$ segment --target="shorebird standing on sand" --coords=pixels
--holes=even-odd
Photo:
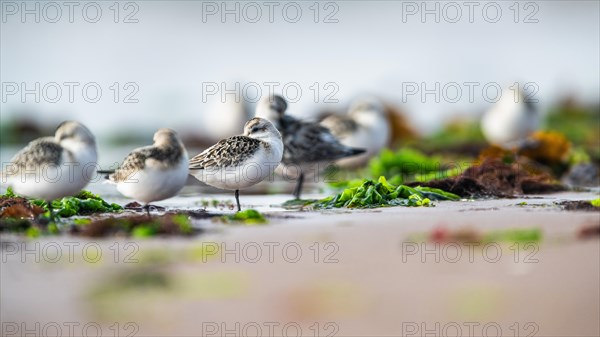
[[[109,182],[117,185],[117,190],[125,196],[145,203],[143,208],[150,217],[149,204],[150,202],[163,200],[175,196],[184,186],[187,180],[188,172],[188,156],[185,148],[175,131],[164,128],[158,130],[153,137],[153,145],[135,149],[125,158],[122,165],[116,171],[99,171],[99,173],[110,173],[107,178]]]
[[[37,139],[31,142],[13,157],[10,164],[2,171],[2,183],[13,189],[15,194],[46,200],[52,217],[51,201],[62,197],[75,195],[87,185],[94,175],[97,163],[97,152],[95,138],[88,128],[76,121],[65,121],[58,126],[54,137],[46,137]]]
[[[281,134],[269,120],[254,117],[245,123],[243,135],[234,136],[224,139],[192,158],[189,162],[190,174],[200,181],[217,188],[235,191],[235,195],[238,211],[242,211],[239,200],[239,190],[252,186],[268,177],[281,162],[283,151],[283,146]]]
[[[386,146],[390,140],[391,134],[391,129],[386,114],[386,110],[382,103],[375,99],[368,98],[355,101],[351,106],[348,114],[343,116],[339,115],[330,115],[321,121],[321,125],[327,127],[336,138],[344,145],[351,147],[365,148],[366,152],[360,155],[339,160],[337,164],[343,167],[358,167],[363,165],[372,157],[378,154],[380,150]]]
[[[263,97],[257,106],[256,116],[269,119],[282,134],[284,146],[282,165],[277,168],[278,173],[291,178],[289,174],[294,174],[297,181],[293,194],[296,199],[300,198],[304,176],[310,170],[315,171],[313,167],[324,167],[328,164],[339,159],[364,153],[365,149],[354,148],[343,145],[334,137],[328,129],[316,123],[299,120],[291,116],[285,114],[287,103],[283,97],[276,95]]]

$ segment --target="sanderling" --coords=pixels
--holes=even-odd
[[[348,158],[340,159],[337,164],[343,167],[356,167],[364,165],[370,158],[378,154],[380,150],[386,146],[390,140],[391,132],[385,108],[382,103],[375,99],[368,98],[356,101],[351,106],[348,114],[344,116],[336,115],[330,115],[321,121],[321,125],[327,127],[338,140],[344,145],[351,147],[365,148],[366,153]]]
[[[95,138],[88,128],[76,121],[65,121],[58,126],[54,137],[45,137],[34,140],[14,156],[10,164],[2,171],[2,181],[20,195],[46,200],[50,209],[52,200],[76,194],[86,186],[93,177],[97,162],[97,152]]]
[[[281,96],[264,97],[258,104],[256,110],[256,116],[270,119],[281,133],[283,138],[284,150],[282,164],[277,168],[277,172],[287,177],[291,177],[290,174],[295,175],[297,182],[293,193],[295,198],[299,200],[305,174],[310,171],[315,172],[315,166],[317,167],[316,171],[330,163],[339,159],[364,153],[365,149],[354,148],[343,145],[334,137],[328,129],[314,122],[302,121],[285,114],[287,103]]]
[[[184,186],[187,180],[188,172],[188,155],[176,132],[170,129],[165,128],[157,130],[153,138],[153,145],[138,148],[132,151],[124,160],[121,166],[113,172],[99,171],[99,173],[110,173],[107,177],[110,183],[116,184],[119,192],[127,197],[143,202],[144,207],[149,217],[149,203],[166,199],[175,196]]]
[[[489,143],[508,149],[513,149],[518,148],[523,145],[524,141],[539,127],[539,117],[536,109],[533,103],[525,96],[523,92],[513,89],[504,90],[502,97],[494,105],[490,110],[486,112],[481,121],[482,132]]]
[[[281,162],[283,151],[283,145],[281,135],[271,122],[262,118],[252,118],[244,125],[244,134],[224,139],[192,158],[189,163],[190,174],[199,180],[207,184],[221,189],[234,190],[238,211],[242,210],[239,201],[239,190],[252,186],[268,177]]]

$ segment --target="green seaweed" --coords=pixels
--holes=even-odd
[[[52,235],[56,235],[60,234],[60,231],[56,223],[49,223],[46,229],[48,233]]]
[[[252,209],[248,209],[246,210],[237,212],[231,215],[225,215],[217,218],[226,223],[242,223],[248,225],[264,224],[268,222],[265,217],[261,213],[256,210]]]
[[[141,224],[135,227],[131,230],[131,233],[132,237],[137,238],[142,238],[151,237],[157,234],[158,226],[159,225],[154,222],[150,222],[145,224]]]
[[[432,172],[437,172],[443,169],[441,166],[442,161],[441,157],[433,156],[428,156],[417,150],[405,147],[395,151],[387,149],[382,150],[377,157],[373,158],[369,163],[369,168],[370,172],[373,177],[382,176],[386,176],[426,174]]]
[[[410,206],[414,207],[423,206],[433,206],[430,200],[458,200],[459,196],[438,189],[423,187],[411,187],[404,185],[400,185],[396,186],[389,183],[384,176],[380,176],[377,181],[371,180],[364,180],[360,186],[347,188],[337,195],[320,200],[314,206],[318,208],[369,208],[393,206]]]
[[[517,229],[509,229],[493,231],[484,234],[482,241],[487,243],[492,242],[526,243],[533,242],[537,242],[541,241],[542,237],[542,231],[538,228],[522,228]]]
[[[13,197],[17,197],[17,196],[14,192],[12,188],[9,186],[7,189],[6,193],[0,196],[3,196],[9,198]]]
[[[108,203],[99,196],[88,191],[84,190],[71,197],[65,197],[61,199],[57,199],[52,201],[53,214],[50,215],[47,201],[39,199],[27,199],[33,204],[42,207],[46,212],[46,216],[52,219],[56,216],[65,218],[77,215],[82,215],[95,213],[114,212],[122,210],[120,205],[113,203]],[[18,197],[9,186],[6,193],[1,196],[6,197]]]
[[[457,176],[463,173],[468,167],[468,164],[463,167],[455,167],[443,170],[435,171],[419,174],[415,174],[414,180],[420,182],[427,182],[433,180],[437,180],[449,178]]]
[[[552,108],[546,116],[545,125],[547,129],[558,131],[563,134],[572,142],[577,146],[582,146],[589,150],[595,149],[598,154],[598,149],[597,145],[600,138],[600,133],[597,126],[600,121],[600,115],[598,106],[588,107],[580,106],[572,104],[563,104]]]
[[[193,228],[189,219],[186,215],[182,214],[178,214],[178,215],[173,216],[172,221],[176,224],[177,224],[181,233],[185,235],[188,235],[193,233]]]
[[[422,148],[434,150],[444,149],[469,144],[485,144],[486,142],[481,130],[481,128],[477,120],[454,120],[444,125],[441,129],[430,136],[420,144]]]
[[[74,219],[73,222],[76,225],[86,225],[92,222],[92,220],[88,218],[77,218],[79,219]]]
[[[309,206],[319,201],[320,200],[314,199],[292,199],[285,201],[281,206],[282,208],[287,209],[301,209],[307,206]]]
[[[195,231],[187,214],[167,214],[162,216],[152,217],[148,217],[144,215],[124,216],[111,217],[94,221],[80,226],[78,230],[78,234],[89,237],[103,237],[111,235],[130,235],[136,238],[144,238],[156,236],[164,236],[168,235],[187,236],[193,235]]]
[[[25,230],[25,235],[30,238],[36,238],[40,236],[41,236],[42,232],[39,228],[35,226],[31,226]]]
[[[440,189],[428,187],[426,187],[418,186],[414,189],[420,192],[426,197],[433,200],[450,200],[455,201],[460,200],[460,196],[457,195]]]
[[[31,221],[27,219],[19,218],[0,218],[0,232],[4,232],[4,231],[8,232],[19,233],[25,233],[32,225]]]
[[[382,150],[378,156],[370,160],[367,175],[375,179],[380,176],[390,177],[389,179],[394,185],[399,185],[409,181],[425,182],[453,177],[460,175],[473,163],[469,160],[456,161],[456,158],[450,162],[439,156],[429,156],[416,149],[405,147],[394,152],[388,149]],[[344,181],[331,184],[334,187],[346,187]]]
[[[501,229],[489,231],[482,231],[470,228],[449,229],[444,227],[440,227],[426,233],[416,233],[408,236],[407,241],[418,242],[423,242],[430,241],[444,243],[451,243],[464,242],[484,244],[497,243],[512,244],[516,243],[520,244],[537,243],[543,239],[543,234],[541,229],[537,228],[515,228]]]

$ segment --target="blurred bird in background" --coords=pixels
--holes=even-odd
[[[503,91],[501,98],[484,114],[481,122],[481,126],[483,134],[489,143],[508,150],[518,149],[524,146],[529,136],[539,128],[540,122],[540,118],[537,110],[533,102],[527,98],[524,92],[518,89],[508,88]]]
[[[349,147],[340,143],[327,128],[317,123],[299,120],[285,113],[288,106],[284,98],[277,95],[263,97],[256,107],[256,116],[268,119],[275,125],[282,135],[284,147],[283,159],[276,172],[287,179],[296,179],[296,185],[293,194],[296,199],[300,198],[304,179],[307,174],[317,174],[335,161],[339,159],[357,155],[364,153],[366,149]]]
[[[44,137],[32,141],[14,156],[9,164],[2,173],[2,184],[12,188],[16,194],[46,200],[52,216],[51,200],[74,195],[87,185],[94,175],[97,163],[97,149],[95,137],[87,127],[76,121],[65,121],[58,126],[54,137]]]
[[[362,166],[366,164],[370,158],[378,154],[378,152],[389,144],[391,136],[391,129],[386,110],[382,102],[374,98],[363,98],[355,101],[350,108],[347,115],[331,115],[324,118],[321,122],[322,125],[329,129],[334,136],[344,145],[351,147],[363,148],[367,151],[360,155],[342,159],[336,162],[338,165],[348,168],[354,168]]]

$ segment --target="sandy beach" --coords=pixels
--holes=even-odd
[[[257,336],[427,336],[597,336],[600,332],[600,243],[597,238],[581,239],[576,236],[581,227],[599,225],[600,212],[572,212],[562,210],[555,202],[565,200],[589,200],[597,197],[596,193],[566,192],[550,195],[511,199],[441,202],[430,208],[395,207],[366,210],[288,211],[273,206],[287,200],[288,195],[244,196],[244,203],[265,212],[270,222],[266,225],[252,226],[228,225],[208,220],[196,220],[193,225],[204,229],[202,234],[189,238],[154,238],[143,240],[120,238],[93,240],[67,236],[32,239],[2,235],[2,307],[3,335],[8,336],[36,330],[38,335],[54,335],[59,328],[63,336],[72,331],[75,335],[134,336]],[[539,228],[543,235],[539,242],[524,245],[501,243],[476,244],[423,242],[432,230],[440,227],[455,229],[468,228],[481,232],[511,228]],[[169,202],[194,206],[195,198],[181,197]],[[208,208],[209,212],[226,213],[230,211]]]

